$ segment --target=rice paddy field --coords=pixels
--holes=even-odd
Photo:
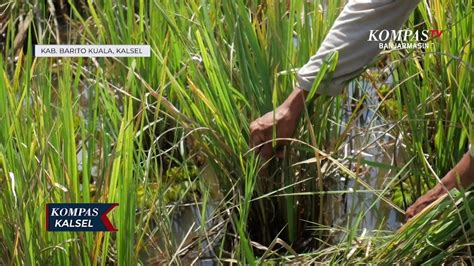
[[[441,38],[430,38],[426,49],[386,50],[337,97],[322,96],[308,102],[291,144],[286,146],[284,159],[274,157],[262,171],[263,161],[249,147],[249,123],[277,107],[295,87],[296,72],[317,50],[346,1],[216,0],[83,0],[1,0],[0,9],[0,265],[233,265],[324,264],[473,264],[474,202],[469,191],[454,190],[409,221],[405,221],[405,210],[420,196],[436,184],[460,159],[474,141],[473,30],[473,0],[422,0],[403,28],[413,30],[442,29]],[[120,204],[109,216],[118,232],[49,232],[45,230],[45,204],[50,203],[86,203],[91,202]],[[35,44],[146,44],[151,46],[151,57],[105,58],[36,58],[32,52]],[[326,65],[329,72],[337,60],[335,53]]]

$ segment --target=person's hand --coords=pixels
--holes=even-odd
[[[447,191],[437,186],[434,187],[434,188],[422,196],[418,198],[414,204],[413,204],[407,209],[405,214],[407,219],[408,220],[412,218],[433,202],[435,201],[446,193],[447,193]]]
[[[276,138],[291,138],[295,131],[299,118],[304,107],[304,103],[306,92],[300,89],[295,89],[288,97],[283,104],[282,104],[274,111],[267,113],[250,124],[250,147],[252,148],[257,147],[256,151],[264,160],[268,160],[275,152],[271,140],[273,137],[273,131],[275,126],[275,132]],[[288,141],[277,141],[277,147],[285,144]]]
[[[432,189],[424,195],[419,198],[416,202],[407,209],[406,214],[407,219],[410,219],[421,211],[430,204],[447,193],[450,190],[455,187],[459,187],[460,186],[465,189],[474,183],[474,157],[467,153],[464,156],[452,170],[448,172],[444,178],[440,181],[442,182],[438,184]]]

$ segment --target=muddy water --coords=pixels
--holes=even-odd
[[[358,173],[359,178],[367,183],[374,189],[380,192],[386,188],[396,173],[387,169],[365,165],[364,160],[375,162],[390,166],[402,163],[400,156],[400,142],[391,128],[393,126],[376,113],[380,100],[372,84],[366,81],[354,81],[349,84],[348,89],[349,98],[345,108],[344,121],[348,122],[354,108],[353,104],[365,96],[363,109],[358,115],[356,122],[352,126],[348,139],[344,146],[343,157],[352,161],[344,164],[350,166],[351,170]],[[365,229],[370,234],[375,230],[397,230],[404,219],[403,215],[388,204],[378,198],[376,194],[371,192],[362,192],[367,189],[354,180],[341,176],[336,176],[330,186],[330,190],[350,191],[343,194],[330,196],[326,211],[333,226],[340,226],[346,228],[352,228],[358,224],[357,220],[361,212],[365,214],[360,221],[358,228]],[[385,83],[391,84],[393,78],[389,75]],[[339,240],[345,234],[337,234]],[[390,199],[389,195],[385,194],[386,198]],[[342,130],[346,125],[341,125]]]
[[[178,207],[179,209],[172,218],[172,231],[174,239],[177,243],[181,243],[186,244],[180,246],[192,245],[192,246],[183,258],[179,259],[185,264],[194,265],[214,265],[216,255],[214,252],[214,247],[218,246],[219,235],[211,233],[213,227],[217,225],[219,218],[215,216],[217,204],[212,202],[207,204],[204,213],[202,207],[197,204],[190,204]],[[194,246],[193,241],[195,242]]]

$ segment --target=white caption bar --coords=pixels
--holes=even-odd
[[[34,53],[35,57],[150,57],[150,45],[35,45]]]

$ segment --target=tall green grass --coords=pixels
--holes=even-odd
[[[187,264],[186,258],[203,250],[204,239],[213,245],[218,261],[251,264],[319,248],[310,258],[316,258],[330,251],[334,262],[350,261],[359,230],[357,222],[364,218],[364,213],[359,214],[354,224],[347,224],[348,245],[327,247],[325,232],[329,215],[323,211],[329,194],[350,193],[346,191],[321,192],[326,181],[338,174],[354,179],[364,190],[396,208],[389,193],[401,185],[413,200],[438,181],[434,176],[445,173],[465,151],[472,115],[472,3],[430,1],[431,9],[422,3],[406,26],[443,29],[443,37],[425,51],[402,51],[389,53],[395,80],[378,109],[380,114],[396,126],[391,135],[401,134],[406,165],[398,167],[360,160],[360,157],[343,158],[342,149],[363,102],[359,101],[343,131],[346,95],[333,98],[321,97],[308,106],[286,159],[269,162],[269,176],[258,175],[263,163],[248,149],[249,125],[252,120],[276,107],[294,87],[294,70],[305,63],[319,46],[343,5],[343,1],[246,1],[193,0],[189,1],[103,1],[70,2],[68,30],[58,39],[57,30],[58,20],[51,1],[18,1],[10,4],[4,54],[0,57],[0,214],[0,250],[6,263],[68,265],[78,262],[85,265],[168,263]],[[120,206],[110,215],[118,233],[53,233],[45,231],[44,204],[49,202],[117,202]],[[153,50],[151,58],[46,59],[31,57],[33,39],[38,43],[149,44]],[[373,167],[402,169],[392,175],[398,178],[381,190],[365,183],[357,169],[367,163]],[[201,219],[179,239],[175,231],[176,217],[185,204],[197,206]],[[25,53],[13,46],[29,11],[35,14],[25,34]],[[387,247],[400,235],[381,232],[380,247]],[[365,260],[373,262],[386,261],[379,255]],[[408,227],[415,231],[420,225],[414,221]],[[439,260],[447,259],[451,254],[444,254]],[[383,108],[387,101],[393,109]],[[364,78],[377,79],[366,73]]]
[[[436,174],[445,173],[452,167],[452,163],[462,157],[466,150],[466,143],[469,136],[469,129],[472,122],[473,69],[472,40],[472,11],[470,2],[465,5],[455,1],[451,1],[445,5],[435,1],[428,6],[424,4],[420,5],[416,15],[409,23],[417,24],[426,29],[443,29],[443,35],[439,40],[435,38],[425,52],[413,51],[393,54],[394,64],[399,65],[395,73],[398,80],[402,81],[399,90],[393,91],[396,96],[399,110],[407,110],[399,115],[401,122],[400,131],[403,135],[409,156],[415,156],[414,164],[422,166],[412,171],[416,181],[408,180],[415,189],[413,196],[417,197],[424,192],[423,185],[431,186],[439,181],[431,177],[434,174],[430,168],[438,170]]]

